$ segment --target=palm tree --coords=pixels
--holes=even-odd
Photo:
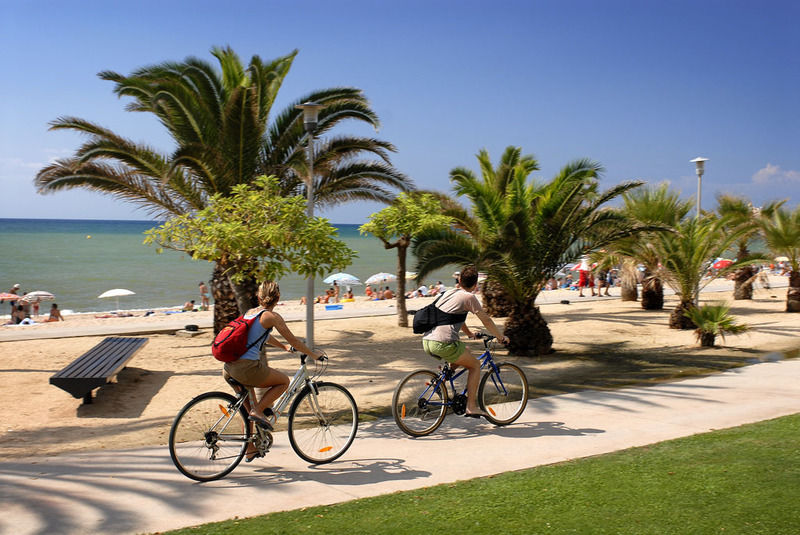
[[[750,202],[745,199],[731,195],[719,195],[717,199],[718,205],[717,212],[722,216],[728,218],[732,226],[746,225],[750,230],[742,235],[736,244],[736,259],[748,259],[751,255],[749,248],[751,241],[758,233],[757,221],[759,210],[755,209]],[[734,282],[734,300],[743,300],[752,299],[753,291],[753,282],[757,273],[757,268],[752,265],[746,265],[733,272]],[[772,205],[764,208],[764,215],[771,213]]]
[[[127,110],[154,114],[172,137],[177,148],[167,155],[146,145],[128,140],[101,126],[79,118],[63,117],[51,122],[52,130],[71,130],[89,137],[72,157],[56,161],[41,170],[34,181],[40,194],[75,188],[89,189],[140,205],[153,216],[166,217],[188,213],[204,208],[212,194],[229,195],[234,185],[251,183],[258,175],[277,175],[282,195],[305,195],[307,164],[304,148],[309,142],[297,104],[311,100],[323,105],[313,137],[323,136],[348,118],[378,128],[379,121],[360,89],[344,87],[319,90],[304,95],[273,116],[272,105],[298,51],[268,62],[254,55],[246,67],[230,48],[213,48],[219,71],[211,63],[195,58],[144,67],[127,76],[108,71],[98,74],[102,79],[112,81],[116,95],[132,98]],[[315,202],[321,206],[360,199],[390,203],[396,190],[405,191],[413,187],[412,181],[391,166],[388,154],[395,150],[391,143],[367,137],[333,136],[322,140],[313,148]],[[216,263],[212,284],[215,300],[215,327],[219,328],[238,314],[235,297],[222,265]]]
[[[476,156],[481,172],[481,181],[487,186],[494,189],[495,193],[499,195],[504,195],[509,182],[516,176],[523,176],[527,178],[534,171],[539,170],[538,161],[531,155],[523,155],[519,147],[508,146],[504,152],[497,167],[493,165],[489,152],[482,148]],[[495,317],[505,317],[510,315],[513,309],[513,302],[506,291],[498,281],[490,277],[482,283],[483,306],[488,314]],[[453,182],[466,180],[472,182],[478,180],[471,169],[461,167],[451,170],[450,177]],[[445,198],[443,204],[453,210],[460,210],[463,215],[463,207],[452,201],[448,202]]]
[[[743,324],[739,324],[730,313],[730,307],[724,303],[719,303],[711,305],[705,305],[688,309],[685,314],[692,323],[697,326],[695,334],[702,347],[714,347],[717,334],[724,339],[726,334],[739,334],[747,331],[749,327]]]
[[[520,148],[509,147],[500,162],[517,162],[506,172],[494,172],[486,164],[489,155],[483,151],[478,155],[483,173],[480,179],[468,169],[457,168],[450,172],[455,192],[471,201],[469,211],[457,205],[443,211],[456,222],[453,227],[424,235],[415,242],[414,251],[419,260],[420,278],[434,270],[452,264],[475,264],[502,287],[511,302],[511,309],[504,332],[510,339],[509,347],[515,354],[545,354],[552,351],[552,335],[534,302],[545,282],[581,252],[610,243],[640,229],[618,212],[601,208],[604,204],[641,183],[626,183],[603,192],[598,191],[597,178],[602,169],[597,163],[584,159],[567,164],[549,183],[539,184],[528,181],[528,175],[537,166],[533,156],[520,156]]]
[[[655,233],[671,231],[691,210],[691,202],[681,201],[677,193],[669,190],[668,184],[662,184],[656,187],[645,187],[623,194],[624,204],[621,210],[626,216],[644,225],[648,225],[659,229],[625,238],[609,246],[608,250],[621,259],[623,266],[628,267],[640,264],[644,266],[644,276],[642,280],[642,295],[641,306],[646,310],[662,310],[664,301],[663,284],[658,274],[660,259],[653,244],[656,238]]]
[[[661,263],[657,270],[658,276],[668,284],[679,297],[680,302],[670,315],[669,328],[684,329],[695,328],[694,323],[686,316],[686,311],[696,306],[700,290],[714,279],[704,278],[713,261],[728,249],[748,231],[747,226],[733,227],[729,219],[716,217],[713,213],[698,217],[685,219],[676,225],[674,232],[664,232],[656,234],[656,239],[652,242],[655,252]],[[751,259],[737,261],[719,272],[721,276],[742,266],[751,264],[759,260]]]
[[[758,221],[760,227],[767,245],[774,254],[788,257],[791,268],[789,275],[789,285],[787,293],[786,312],[800,312],[800,204],[792,212],[780,207],[775,209],[771,214],[762,216]]]

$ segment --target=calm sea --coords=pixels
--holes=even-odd
[[[99,294],[111,289],[122,288],[134,291],[135,295],[119,297],[119,308],[135,310],[179,306],[192,299],[199,301],[198,282],[210,280],[213,266],[208,262],[193,260],[184,254],[173,251],[156,254],[156,247],[143,245],[143,232],[159,224],[151,221],[0,219],[0,292],[5,292],[18,282],[23,291],[45,290],[55,294],[59,308],[76,312],[99,312],[117,310],[116,298],[98,299]],[[377,272],[395,273],[397,262],[396,250],[386,250],[377,238],[359,235],[358,225],[337,225],[340,238],[359,255],[345,271],[363,280]],[[285,300],[297,299],[305,293],[305,280],[290,274],[280,281],[282,296]],[[0,314],[8,316],[10,308],[6,302],[0,305]],[[449,277],[452,269],[433,274],[432,278]],[[319,279],[314,287],[319,294],[325,285]],[[363,286],[354,286],[354,293],[363,294]],[[40,311],[46,312],[51,304],[43,302]],[[413,267],[414,259],[408,258],[408,265]]]

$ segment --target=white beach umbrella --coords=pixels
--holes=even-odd
[[[98,298],[104,298],[115,297],[116,299],[117,310],[119,310],[119,297],[122,296],[135,295],[135,292],[125,289],[121,289],[112,289],[105,292],[98,296]]]
[[[351,285],[360,285],[362,284],[358,278],[350,274],[342,272],[338,272],[328,276],[323,281],[324,283],[329,284],[336,282],[340,284]]]
[[[407,280],[411,280],[416,279],[416,278],[418,274],[415,272],[410,272],[406,271],[405,274],[406,281]]]
[[[384,282],[393,281],[397,279],[396,275],[390,273],[382,272],[373,275],[368,278],[365,282],[367,284],[374,284]]]
[[[51,300],[55,300],[55,295],[49,292],[45,291],[38,290],[36,291],[29,292],[23,296],[20,300],[31,303],[37,303],[42,301]]]

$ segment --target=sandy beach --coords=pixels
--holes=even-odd
[[[229,390],[221,377],[221,364],[211,357],[209,348],[212,337],[210,311],[115,318],[98,318],[93,315],[71,315],[66,322],[0,329],[1,380],[0,403],[14,408],[5,419],[0,438],[0,453],[8,458],[165,444],[173,416],[190,398],[208,390]],[[715,281],[700,302],[727,300],[738,320],[751,326],[750,332],[718,341],[719,348],[700,349],[692,332],[668,329],[668,317],[677,300],[667,295],[664,311],[644,311],[638,302],[621,302],[615,288],[611,298],[579,300],[576,292],[563,291],[545,292],[539,302],[555,339],[553,355],[534,358],[505,357],[501,349],[497,354],[524,367],[536,396],[593,388],[610,388],[645,382],[673,380],[751,363],[773,352],[788,352],[800,348],[800,323],[795,315],[785,313],[786,278],[773,277],[773,289],[757,289],[753,301],[731,301],[730,281]],[[413,369],[436,367],[436,362],[421,351],[420,336],[398,326],[391,302],[365,302],[363,298],[332,312],[317,308],[316,343],[331,356],[325,378],[345,385],[355,396],[361,412],[368,418],[387,416],[393,387],[401,377]],[[89,406],[49,383],[48,378],[109,334],[136,331],[150,340],[113,382],[96,392],[95,402]],[[298,336],[305,332],[303,307],[287,303],[278,308]],[[298,365],[296,356],[270,351],[271,365],[291,375]],[[173,334],[186,324],[199,324],[202,334],[189,338]],[[408,309],[419,308],[431,299],[409,300]],[[483,348],[480,342],[468,342],[476,353]],[[470,315],[469,326],[477,328],[480,322]]]

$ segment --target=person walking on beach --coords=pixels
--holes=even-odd
[[[199,291],[201,299],[201,310],[206,311],[209,309],[210,301],[210,296],[208,288],[205,282],[201,281],[199,284]]]
[[[18,284],[14,284],[8,291],[7,293],[11,294],[18,295],[19,289],[20,289],[20,285]],[[15,299],[14,301],[10,301],[11,312],[12,316],[13,314],[16,309],[16,305],[17,301]]]
[[[225,363],[223,374],[226,378],[231,377],[245,386],[266,389],[255,406],[247,406],[250,420],[272,431],[272,426],[269,420],[273,413],[271,408],[273,404],[288,387],[290,381],[287,375],[269,366],[265,350],[267,345],[290,351],[290,347],[281,342],[272,335],[274,328],[294,348],[318,360],[323,357],[323,353],[310,348],[293,334],[280,314],[273,311],[280,298],[280,289],[275,281],[264,281],[259,285],[256,296],[259,306],[248,310],[244,315],[245,319],[259,318],[251,326],[248,332],[248,345],[253,344],[239,359]],[[248,447],[246,461],[250,461],[256,456],[256,450],[252,442]],[[264,341],[260,344],[255,343],[260,339]]]
[[[477,401],[477,392],[480,376],[480,363],[459,339],[459,332],[463,331],[470,339],[475,337],[464,321],[450,325],[440,325],[423,334],[423,348],[429,356],[449,362],[452,369],[462,366],[468,369],[467,388],[467,401],[466,416],[478,418],[487,416],[479,407]],[[489,315],[483,310],[479,300],[474,294],[478,284],[478,271],[472,266],[467,266],[460,271],[457,288],[443,293],[436,306],[443,312],[454,314],[463,314],[465,319],[468,312],[472,312],[479,318],[488,331],[502,343],[507,344],[508,340],[500,331]]]
[[[579,297],[584,297],[583,288],[588,286],[591,290],[593,296],[597,295],[594,288],[594,282],[591,270],[591,267],[588,262],[588,258],[585,256],[581,258],[581,262],[579,268],[579,280],[578,284],[579,292]]]

